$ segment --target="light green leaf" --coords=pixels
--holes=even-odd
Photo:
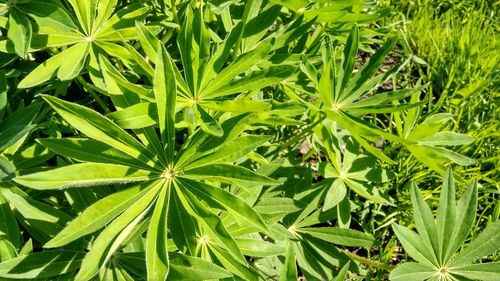
[[[118,0],[98,0],[96,15],[96,19],[93,21],[93,25],[92,32],[94,32],[98,30],[98,29],[112,14],[117,5]]]
[[[395,269],[391,271],[389,278],[393,281],[405,281],[409,280],[420,281],[426,280],[430,278],[436,274],[437,269],[424,265],[418,263],[408,262],[399,266]]]
[[[169,207],[170,193],[172,188],[171,181],[164,181],[158,198],[156,201],[154,210],[150,221],[146,239],[146,264],[148,280],[156,280],[161,281],[166,279],[169,272],[169,257],[167,247],[167,216]]]
[[[474,138],[467,135],[453,132],[442,131],[444,132],[439,132],[435,134],[428,137],[424,137],[417,142],[422,145],[461,145],[468,144],[474,141]]]
[[[168,280],[190,280],[195,281],[208,280],[212,280],[228,278],[232,276],[229,272],[220,267],[202,259],[176,253],[170,253],[171,261],[171,269],[168,276]]]
[[[273,66],[262,70],[254,71],[242,78],[232,80],[218,88],[209,87],[210,91],[207,90],[202,93],[203,98],[213,98],[226,96],[237,93],[247,92],[264,88],[281,82],[290,76],[296,69],[294,66],[284,65],[282,66]],[[217,81],[217,77],[216,75],[215,81]]]
[[[227,67],[222,70],[206,87],[201,93],[213,93],[216,89],[220,89],[226,85],[238,75],[250,69],[250,68],[264,59],[271,49],[272,45],[272,40],[267,40],[262,42],[258,45],[252,50],[238,57],[236,61]],[[200,97],[204,97],[204,94],[200,94]]]
[[[210,164],[217,163],[227,163],[235,161],[243,157],[263,144],[271,139],[271,136],[254,136],[250,135],[248,136],[244,136],[233,139],[223,144],[214,152],[204,157],[199,158],[189,162],[183,168],[187,170],[197,167]]]
[[[200,121],[200,125],[203,131],[207,132],[208,133],[217,137],[221,137],[224,133],[219,123],[208,113],[198,104],[197,104],[194,111]]]
[[[455,187],[452,168],[448,168],[448,169],[443,180],[443,185],[440,196],[436,219],[436,224],[438,232],[438,236],[440,247],[440,251],[438,254],[441,263],[444,263],[448,258],[448,249],[451,247],[450,242],[453,236],[454,229],[456,220],[456,210]]]
[[[456,218],[454,228],[451,235],[450,244],[448,248],[447,256],[450,257],[460,248],[467,237],[470,230],[473,224],[476,215],[478,195],[477,186],[477,182],[472,182],[474,183],[470,184],[457,203],[456,208]]]
[[[235,216],[247,222],[266,233],[270,233],[269,229],[264,221],[261,217],[250,205],[240,198],[221,188],[202,183],[185,179],[180,179],[179,183],[193,193],[197,198],[202,199],[208,202],[214,200],[229,211]]]
[[[374,244],[375,239],[371,236],[362,232],[361,232],[346,228],[330,227],[320,227],[318,228],[298,228],[297,231],[301,233],[304,233],[328,242],[339,245],[350,246],[360,246],[369,247]]]
[[[437,230],[435,221],[430,208],[424,200],[416,184],[413,181],[410,186],[411,190],[411,198],[413,209],[415,225],[426,246],[433,251],[434,255],[438,255],[439,251],[439,244]]]
[[[68,13],[62,6],[52,2],[51,1],[37,2],[30,1],[25,3],[19,2],[16,3],[16,8],[28,14],[35,20],[38,25],[38,33],[46,34],[50,35],[50,31],[56,31],[55,33],[61,34],[59,33],[73,32],[77,30],[78,28],[73,21],[73,19]]]
[[[53,251],[46,251],[24,255],[0,263],[0,277],[6,278],[19,279],[50,278],[74,271],[79,267],[85,253],[65,250],[55,250]]]
[[[236,241],[241,250],[244,254],[248,256],[259,257],[264,257],[282,255],[285,251],[285,249],[272,243],[265,241],[261,239],[243,238],[237,238]]]
[[[418,234],[404,227],[397,224],[392,224],[392,227],[398,239],[401,243],[406,252],[414,259],[426,266],[433,267],[437,264],[437,258],[435,254],[429,249],[428,249],[423,240]]]
[[[51,248],[63,246],[79,238],[96,231],[108,223],[114,218],[148,192],[153,184],[147,183],[116,192],[104,198],[89,206],[52,239],[43,246],[46,248]]]
[[[473,262],[485,256],[496,253],[500,250],[500,220],[492,223],[475,238],[472,242],[468,244],[466,248],[456,256],[452,259],[451,266],[455,266],[468,264]]]
[[[491,263],[476,264],[452,269],[451,271],[455,274],[461,275],[474,280],[491,281],[497,281],[500,274],[500,262],[489,262]]]
[[[147,171],[135,169],[130,167],[112,164],[90,163],[81,163],[62,167],[47,171],[39,172],[31,174],[19,176],[15,177],[15,182],[34,189],[44,190],[77,187],[81,187],[111,184],[123,184],[135,182],[147,181],[159,176]]]
[[[89,36],[91,32],[93,24],[95,20],[96,4],[98,0],[68,0],[73,8],[80,24],[83,29],[84,29]]]
[[[20,248],[21,242],[20,235],[20,231],[15,218],[12,210],[8,202],[0,192],[0,240],[5,239],[14,247],[14,251]],[[3,256],[4,255],[0,255],[0,261]]]
[[[328,189],[326,193],[325,200],[324,198],[323,211],[324,211],[328,210],[338,205],[344,198],[347,192],[346,186],[342,180],[338,178],[333,181],[331,186]]]
[[[280,273],[280,277],[279,281],[284,281],[293,280],[297,279],[297,269],[296,260],[293,249],[292,242],[288,242],[287,244],[285,257],[285,261],[282,268]]]
[[[23,220],[19,220],[32,236],[37,240],[44,243],[63,229],[66,223],[72,218],[64,212],[51,206],[33,199],[17,188],[13,188],[9,189],[1,188],[0,191],[7,201],[13,206],[17,213]]]
[[[90,250],[86,255],[81,265],[80,270],[75,278],[76,281],[87,281],[97,274],[104,266],[128,235],[142,219],[147,213],[151,204],[154,202],[154,199],[163,185],[157,181],[150,186],[154,186],[125,211],[103,230],[94,242]]]
[[[211,180],[227,182],[238,182],[257,185],[275,185],[279,184],[279,182],[268,177],[260,175],[248,169],[242,167],[226,164],[212,164],[210,165],[202,166],[187,170],[185,172],[181,177],[192,179]]]
[[[349,34],[342,56],[342,66],[340,70],[340,74],[339,76],[341,84],[336,86],[335,93],[336,91],[336,98],[340,98],[344,90],[347,85],[349,80],[351,77],[355,65],[357,50],[358,52],[359,31],[357,25],[353,25]]]
[[[87,42],[83,42],[74,45],[65,51],[66,58],[61,64],[58,70],[57,75],[58,78],[63,81],[72,79],[79,75],[83,68],[85,64],[89,51],[90,44]]]
[[[56,153],[79,161],[88,162],[107,163],[133,167],[139,169],[154,171],[155,169],[128,155],[102,142],[90,139],[78,138],[64,138],[60,139],[37,139],[38,142],[52,151]]]
[[[163,45],[161,45],[156,62],[153,86],[158,114],[159,125],[164,147],[167,155],[168,164],[172,163],[174,157],[175,145],[175,116],[176,94],[176,81],[174,75],[171,59]]]
[[[106,115],[109,118],[115,122],[119,127],[126,129],[138,129],[148,127],[156,124],[157,117],[157,113],[155,109],[155,104],[149,103],[143,102],[145,103],[139,103],[131,106],[111,113]]]
[[[252,100],[226,100],[222,101],[200,101],[201,106],[212,110],[224,112],[231,112],[239,114],[249,112],[256,112],[265,111],[271,109],[271,105],[268,101]]]
[[[18,85],[18,88],[28,88],[36,86],[45,82],[49,80],[55,74],[57,70],[67,59],[66,55],[71,51],[68,49],[63,51],[58,54],[53,56],[41,64],[21,80]]]
[[[190,192],[187,188],[180,184],[175,183],[175,188],[181,202],[185,209],[200,222],[202,223],[210,238],[223,244],[233,257],[241,263],[245,264],[246,261],[240,249],[234,239],[228,232],[221,219],[216,215],[206,208],[204,204]]]
[[[32,29],[31,24],[28,17],[15,8],[11,8],[9,15],[9,25],[8,29],[7,36],[13,43],[16,54],[25,59],[27,55],[28,50],[30,46],[32,35]]]
[[[103,142],[112,146],[138,159],[147,164],[155,165],[150,159],[155,158],[141,143],[107,118],[92,110],[77,104],[64,101],[54,97],[48,96],[42,97],[53,107],[55,111],[61,115],[66,121],[89,137]]]

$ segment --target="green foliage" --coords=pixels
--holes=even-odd
[[[455,280],[459,278],[490,280],[494,280],[498,277],[500,264],[495,262],[478,264],[473,264],[477,259],[496,253],[500,248],[498,241],[500,234],[500,225],[498,221],[491,224],[487,227],[461,251],[457,252],[467,237],[475,217],[477,205],[477,183],[475,182],[470,185],[459,200],[455,200],[455,185],[451,169],[447,170],[441,193],[436,218],[433,218],[431,210],[424,200],[416,185],[412,184],[411,191],[415,225],[418,230],[418,234],[402,226],[394,224],[393,229],[406,250],[418,263],[411,262],[402,264],[392,271],[390,276],[390,280],[405,280],[409,278],[413,280],[425,280],[429,279],[444,280]]]
[[[19,0],[0,2],[0,280],[290,280],[433,279],[440,280],[493,279],[498,272],[498,241],[500,208],[495,208],[494,171],[462,173],[476,168],[478,155],[470,151],[486,138],[476,130],[469,134],[469,123],[455,107],[470,101],[470,95],[455,94],[434,101],[437,81],[431,76],[407,79],[424,55],[412,53],[406,35],[382,26],[391,9],[359,1],[191,1],[53,0],[47,1]],[[444,176],[443,189],[419,191],[413,183],[408,194],[407,181],[421,180],[423,175]],[[441,192],[436,217],[422,198]],[[464,192],[456,202],[454,181],[467,182],[480,178]],[[400,225],[411,225],[406,214],[411,199],[417,233]],[[416,263],[396,249],[399,242]],[[478,200],[491,200],[485,209],[478,208]],[[460,164],[454,175],[449,165]],[[487,118],[492,129],[498,123]],[[494,158],[490,150],[484,150],[487,157]],[[394,270],[393,259],[400,263]]]

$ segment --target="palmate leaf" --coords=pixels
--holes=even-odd
[[[41,64],[25,77],[19,84],[18,88],[28,88],[36,86],[50,80],[57,72],[57,76],[61,81],[70,80],[78,76],[86,65],[90,56],[90,65],[99,69],[99,65],[94,64],[100,53],[122,58],[125,62],[130,56],[127,49],[115,43],[137,38],[135,31],[135,21],[143,19],[149,9],[140,5],[130,5],[123,8],[113,14],[117,0],[94,0],[90,1],[76,0],[70,0],[70,5],[76,16],[77,22],[74,22],[70,12],[65,10],[63,5],[56,2],[48,3],[44,6],[35,3],[21,4],[19,8],[30,16],[32,15],[34,19],[40,27],[33,36],[33,44],[35,48],[40,49],[51,47],[67,46],[68,48]],[[15,50],[19,53],[23,52],[25,57],[27,48],[19,49],[21,45],[29,44],[31,36],[31,24],[16,25],[24,27],[24,31],[19,28],[12,28],[11,37],[16,39]],[[95,71],[90,71],[90,77],[94,82],[99,80]],[[29,22],[26,16],[18,12],[22,16]],[[12,23],[17,22],[13,18]],[[22,19],[20,16],[15,19]]]
[[[90,138],[40,139],[40,143],[65,156],[83,162],[34,173],[17,175],[15,181],[30,188],[46,190],[66,188],[98,186],[109,184],[136,184],[132,187],[126,186],[93,204],[83,205],[82,212],[56,235],[52,234],[47,238],[40,239],[46,248],[57,248],[82,239],[92,233],[96,239],[87,239],[92,242],[75,280],[87,280],[98,274],[103,275],[122,270],[110,262],[112,257],[124,244],[128,244],[147,230],[145,252],[147,277],[153,279],[164,280],[172,269],[167,248],[187,248],[190,254],[196,254],[196,237],[200,229],[206,231],[216,247],[221,247],[231,254],[232,261],[242,267],[248,267],[239,244],[226,228],[225,223],[213,210],[218,209],[249,223],[251,229],[246,233],[261,232],[271,235],[268,225],[249,203],[228,190],[207,184],[202,181],[221,182],[234,182],[247,185],[255,181],[260,185],[277,185],[277,181],[248,169],[232,164],[269,140],[269,136],[241,135],[248,126],[249,116],[238,116],[223,123],[228,134],[220,138],[211,136],[199,130],[193,134],[193,138],[180,148],[189,155],[171,153],[172,161],[168,164],[160,161],[161,156],[154,155],[153,148],[147,146],[147,140],[136,132],[137,138],[97,112],[72,103],[45,96],[50,105],[68,122]],[[192,236],[178,239],[179,234],[166,234],[179,231]],[[166,107],[165,114],[173,117],[174,107]],[[172,221],[183,228],[172,230]],[[167,235],[177,238],[169,240],[178,245],[167,243]],[[125,102],[134,101],[124,94]],[[156,91],[154,95],[162,95],[162,91]],[[270,250],[261,254],[270,255],[272,246]],[[151,138],[157,137],[153,129]],[[170,130],[175,133],[172,121]],[[173,214],[177,218],[166,219]],[[97,149],[103,152],[94,155]],[[170,143],[177,144],[172,137]],[[194,149],[192,154],[188,153],[189,149]],[[160,153],[168,154],[163,149]]]
[[[416,185],[412,185],[412,201],[415,217],[415,223],[419,233],[417,234],[401,226],[394,224],[393,229],[407,252],[420,263],[404,263],[391,272],[390,280],[401,280],[412,277],[416,280],[425,280],[433,276],[443,279],[450,280],[464,277],[485,280],[494,280],[494,276],[498,274],[498,264],[490,263],[471,265],[475,261],[485,256],[496,253],[500,248],[498,241],[500,234],[500,223],[495,222],[490,225],[467,245],[463,251],[457,253],[470,230],[476,213],[477,201],[477,187],[476,183],[471,184],[457,203],[455,199],[455,187],[452,171],[449,167],[445,176],[436,219],[434,220],[430,209],[423,199]],[[482,276],[480,271],[484,271]]]

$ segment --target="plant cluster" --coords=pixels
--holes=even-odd
[[[299,280],[389,279],[394,280],[495,280],[499,276],[500,224],[493,215],[487,223],[479,219],[481,234],[473,227],[478,210],[478,184],[469,173],[454,173],[450,166],[475,167],[477,155],[468,152],[476,138],[452,126],[455,111],[448,112],[433,104],[435,85],[431,79],[405,79],[402,72],[411,71],[422,59],[413,54],[405,36],[380,25],[391,9],[368,4],[363,1],[249,0],[166,1],[162,0],[10,0],[0,2],[0,67],[0,280]],[[420,178],[408,175],[415,167],[444,180],[436,216],[413,181]],[[455,181],[461,186],[473,182],[456,201]],[[398,242],[415,262],[407,262],[395,248]],[[410,202],[413,209],[414,233],[409,215]]]

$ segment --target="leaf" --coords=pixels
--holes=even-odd
[[[130,167],[112,164],[90,163],[81,163],[62,167],[47,171],[40,172],[16,177],[15,182],[34,189],[44,190],[68,188],[73,187],[82,187],[98,185],[115,184],[123,184],[150,180],[155,177],[152,172],[135,169]]]
[[[21,240],[19,235],[20,231],[15,218],[12,210],[8,202],[0,192],[0,240],[4,239],[8,241],[14,248],[14,250],[20,248]],[[0,255],[0,261],[2,256],[4,255]]]
[[[77,129],[89,137],[108,144],[138,159],[147,164],[154,165],[150,160],[154,158],[152,154],[138,141],[116,125],[112,121],[96,112],[80,105],[64,101],[54,97],[46,96],[42,96],[54,109],[58,113],[69,123]]]
[[[344,198],[347,192],[346,186],[342,180],[338,178],[333,181],[331,185],[327,190],[323,205],[323,211],[326,211],[338,205]]]
[[[24,255],[0,263],[0,277],[6,278],[21,279],[48,278],[57,276],[74,271],[79,268],[81,262],[85,254],[82,252],[63,250],[55,250],[53,251],[46,251]]]
[[[115,218],[119,214],[130,206],[149,191],[151,183],[146,183],[116,192],[96,202],[88,207],[67,225],[67,226],[48,242],[43,246],[46,248],[51,248],[60,247],[98,230]]]
[[[422,88],[414,88],[410,89],[397,90],[391,92],[383,93],[378,93],[365,99],[359,100],[347,105],[343,106],[344,109],[351,109],[360,108],[379,105],[383,104],[387,102],[402,99],[408,97],[422,90]]]
[[[272,46],[272,40],[267,40],[262,42],[258,45],[252,50],[238,57],[236,61],[225,68],[220,72],[215,77],[202,91],[202,93],[210,93],[226,85],[238,75],[245,71],[249,70],[253,66],[265,58],[265,57],[269,52]],[[204,97],[204,94],[200,94],[200,97]]]
[[[329,227],[320,227],[318,228],[301,228],[295,229],[299,232],[307,234],[317,238],[334,244],[348,246],[359,246],[370,247],[375,241],[373,237],[367,234],[357,231],[350,229],[345,228]]]
[[[66,54],[71,50],[67,49],[45,61],[32,71],[19,82],[18,88],[28,88],[36,86],[45,82],[51,78],[55,74],[57,70],[60,66],[66,59]]]
[[[228,112],[232,112],[238,114],[249,112],[256,112],[265,111],[271,109],[271,105],[268,101],[254,100],[225,100],[223,101],[200,101],[200,104],[202,107],[217,111]]]
[[[196,249],[198,244],[196,234],[196,223],[194,219],[190,214],[186,212],[181,203],[180,200],[175,192],[171,195],[172,197],[170,202],[171,206],[169,212],[169,224],[170,234],[174,242],[176,247],[181,251],[188,254],[196,253]]]
[[[136,30],[140,44],[146,55],[152,60],[156,60],[159,56],[158,52],[157,52],[160,47],[161,43],[160,42],[151,32],[145,25],[139,22],[136,22]],[[156,63],[160,61],[155,61],[155,63]]]
[[[483,257],[488,255],[493,254],[500,250],[500,221],[496,221],[487,226],[472,242],[468,244],[466,248],[456,256],[453,259],[450,265],[455,266],[469,264]]]
[[[450,257],[460,248],[467,237],[470,230],[473,224],[476,215],[478,195],[477,192],[477,183],[473,181],[462,195],[460,199],[457,203],[456,210],[456,216],[454,228],[450,240],[450,244],[448,248],[447,256]]]
[[[419,233],[427,247],[432,250],[435,255],[438,255],[439,251],[439,244],[437,231],[435,221],[432,215],[431,209],[424,200],[418,188],[413,181],[411,184],[411,199],[413,208],[414,218],[415,224],[417,228]]]
[[[490,281],[494,281],[498,280],[498,276],[500,276],[500,262],[491,262],[489,263],[477,264],[465,266],[453,269],[453,273],[463,276],[470,279],[477,280]]]
[[[152,204],[160,189],[163,185],[157,181],[151,184],[152,188],[140,198],[103,230],[93,243],[91,249],[86,255],[82,263],[79,271],[75,278],[76,281],[87,281],[97,274],[98,272],[107,262],[127,236],[146,214],[151,204]]]
[[[346,104],[357,99],[360,95],[364,93],[366,88],[372,89],[372,86],[367,86],[373,83],[378,84],[372,78],[388,53],[392,50],[398,41],[398,37],[392,37],[371,56],[368,62],[361,67],[358,72],[354,75],[349,83],[346,88],[343,95],[341,96],[340,101],[342,104]],[[379,76],[383,81],[391,72],[390,70],[386,74]],[[392,69],[397,71],[397,67]]]
[[[357,25],[353,25],[349,34],[342,56],[342,63],[341,74],[338,76],[341,80],[341,84],[337,86],[336,92],[336,96],[339,97],[343,92],[348,82],[351,77],[355,64],[356,59],[356,55],[358,50],[359,31]]]
[[[238,245],[244,254],[248,256],[259,257],[276,256],[284,253],[284,248],[280,247],[275,244],[260,239],[244,238],[237,238],[236,241]]]
[[[151,103],[139,103],[129,107],[107,114],[106,116],[115,122],[119,127],[126,129],[138,129],[148,127],[156,124],[157,117],[156,115],[155,104]]]
[[[471,137],[467,135],[453,132],[439,132],[435,134],[421,139],[417,142],[422,145],[460,145],[469,144],[473,142],[475,138]]]
[[[424,265],[417,263],[412,262],[408,262],[403,264],[392,270],[390,274],[389,279],[393,281],[422,280],[426,280],[430,278],[436,274],[437,269]]]
[[[32,2],[28,2],[24,3],[20,2],[16,3],[16,8],[31,16],[34,19],[38,25],[38,33],[47,34],[51,31],[58,31],[55,33],[59,34],[67,32],[75,32],[78,28],[73,21],[73,19],[64,8],[57,4],[49,1],[46,1],[42,3]]]
[[[285,258],[284,264],[282,268],[280,273],[280,277],[279,281],[284,281],[293,280],[297,279],[297,269],[296,260],[293,249],[292,242],[288,242],[287,244]]]
[[[233,139],[223,144],[214,152],[204,157],[199,158],[189,162],[182,168],[186,169],[186,170],[201,166],[215,163],[219,163],[226,162],[226,163],[235,161],[243,157],[263,144],[271,139],[271,136],[256,136],[250,135],[248,136],[244,136]]]
[[[32,35],[32,29],[31,24],[27,16],[22,13],[16,8],[11,8],[9,15],[9,25],[7,35],[8,38],[13,42],[15,51],[21,58],[26,59],[28,50],[30,46]]]
[[[185,209],[200,222],[204,225],[210,238],[222,243],[232,256],[241,263],[245,264],[246,261],[237,244],[233,238],[228,232],[220,218],[208,209],[190,192],[186,189],[182,188],[182,185],[175,184],[176,192]]]
[[[96,32],[107,19],[111,16],[117,5],[118,0],[99,0],[97,6],[96,17],[93,23],[92,33]]]
[[[158,53],[154,77],[153,87],[158,113],[159,126],[163,142],[167,156],[168,164],[172,164],[174,156],[175,146],[175,116],[176,94],[176,82],[173,71],[172,62],[166,50],[162,45]]]
[[[420,236],[414,232],[409,230],[406,228],[397,224],[392,224],[392,227],[398,239],[401,243],[406,252],[414,259],[422,264],[430,267],[434,267],[437,262],[437,258],[435,254],[429,249],[427,247]]]
[[[185,79],[194,97],[197,97],[205,65],[209,58],[210,54],[210,38],[208,30],[203,19],[203,13],[201,8],[197,9],[193,15],[192,9],[188,8],[186,11],[185,21],[177,37],[177,42],[181,57]]]
[[[255,185],[276,185],[280,183],[268,177],[260,175],[252,171],[242,167],[225,164],[212,164],[210,165],[202,166],[187,170],[183,171],[186,173],[182,175],[182,177],[190,179],[215,180],[219,181],[228,182],[238,182],[247,183]]]
[[[89,36],[91,34],[92,28],[95,18],[96,6],[97,0],[68,0],[72,6],[74,10],[79,22],[81,26],[86,32]]]
[[[203,98],[214,98],[226,96],[237,93],[248,92],[261,89],[281,82],[290,76],[296,69],[294,66],[282,65],[284,66],[274,66],[261,70],[254,71],[241,78],[230,81],[227,84],[223,85],[219,88],[210,87],[210,91],[207,90],[202,93]],[[217,81],[217,75],[215,79]]]
[[[453,236],[449,233],[454,233],[454,229],[456,221],[456,210],[455,189],[452,169],[448,167],[448,169],[443,180],[443,185],[440,196],[436,219],[436,224],[438,232],[438,236],[440,247],[440,251],[438,254],[441,264],[448,260],[448,252],[447,252],[450,247],[450,242]]]
[[[209,114],[198,104],[197,104],[195,108],[195,112],[198,118],[200,119],[201,123],[200,123],[202,130],[208,133],[217,137],[221,137],[223,135],[223,131],[219,123]]]
[[[236,275],[244,280],[253,281],[259,281],[259,276],[255,269],[249,266],[243,264],[238,260],[237,260],[227,252],[223,250],[218,247],[213,247],[209,249],[211,249],[213,254],[214,254],[222,265]]]
[[[171,268],[168,277],[169,280],[190,280],[194,281],[203,280],[212,280],[228,278],[232,276],[229,272],[222,268],[214,264],[199,258],[185,255],[177,253],[170,253],[170,258]]]
[[[266,233],[270,233],[270,232],[266,224],[259,214],[245,201],[229,192],[221,188],[202,183],[185,179],[179,179],[179,184],[186,188],[198,198],[205,201],[214,200],[219,204],[223,206],[234,215],[241,219],[242,219]]]
[[[345,280],[347,276],[346,276],[349,270],[350,265],[350,261],[343,266],[336,277],[333,281],[340,281]]]
[[[155,169],[128,155],[102,142],[90,139],[78,138],[64,138],[60,139],[37,139],[38,142],[52,151],[56,153],[79,161],[88,162],[106,163],[132,167],[145,170],[155,171]]]
[[[171,181],[164,181],[160,194],[156,202],[149,226],[146,239],[146,259],[147,275],[149,280],[166,280],[169,269],[169,257],[167,247],[167,215],[169,207],[170,195],[172,187]]]
[[[31,198],[26,194],[17,188],[14,187],[10,189],[0,188],[0,191],[7,201],[13,206],[16,211],[16,216],[18,215],[23,219],[19,220],[28,231],[34,238],[42,243],[44,243],[57,234],[71,218],[71,217],[64,212],[49,205],[38,201]]]
[[[79,75],[85,65],[86,59],[89,53],[89,49],[90,45],[88,42],[82,42],[75,45],[66,50],[65,49],[65,54],[66,58],[61,64],[57,72],[57,77],[63,81],[72,79]]]

